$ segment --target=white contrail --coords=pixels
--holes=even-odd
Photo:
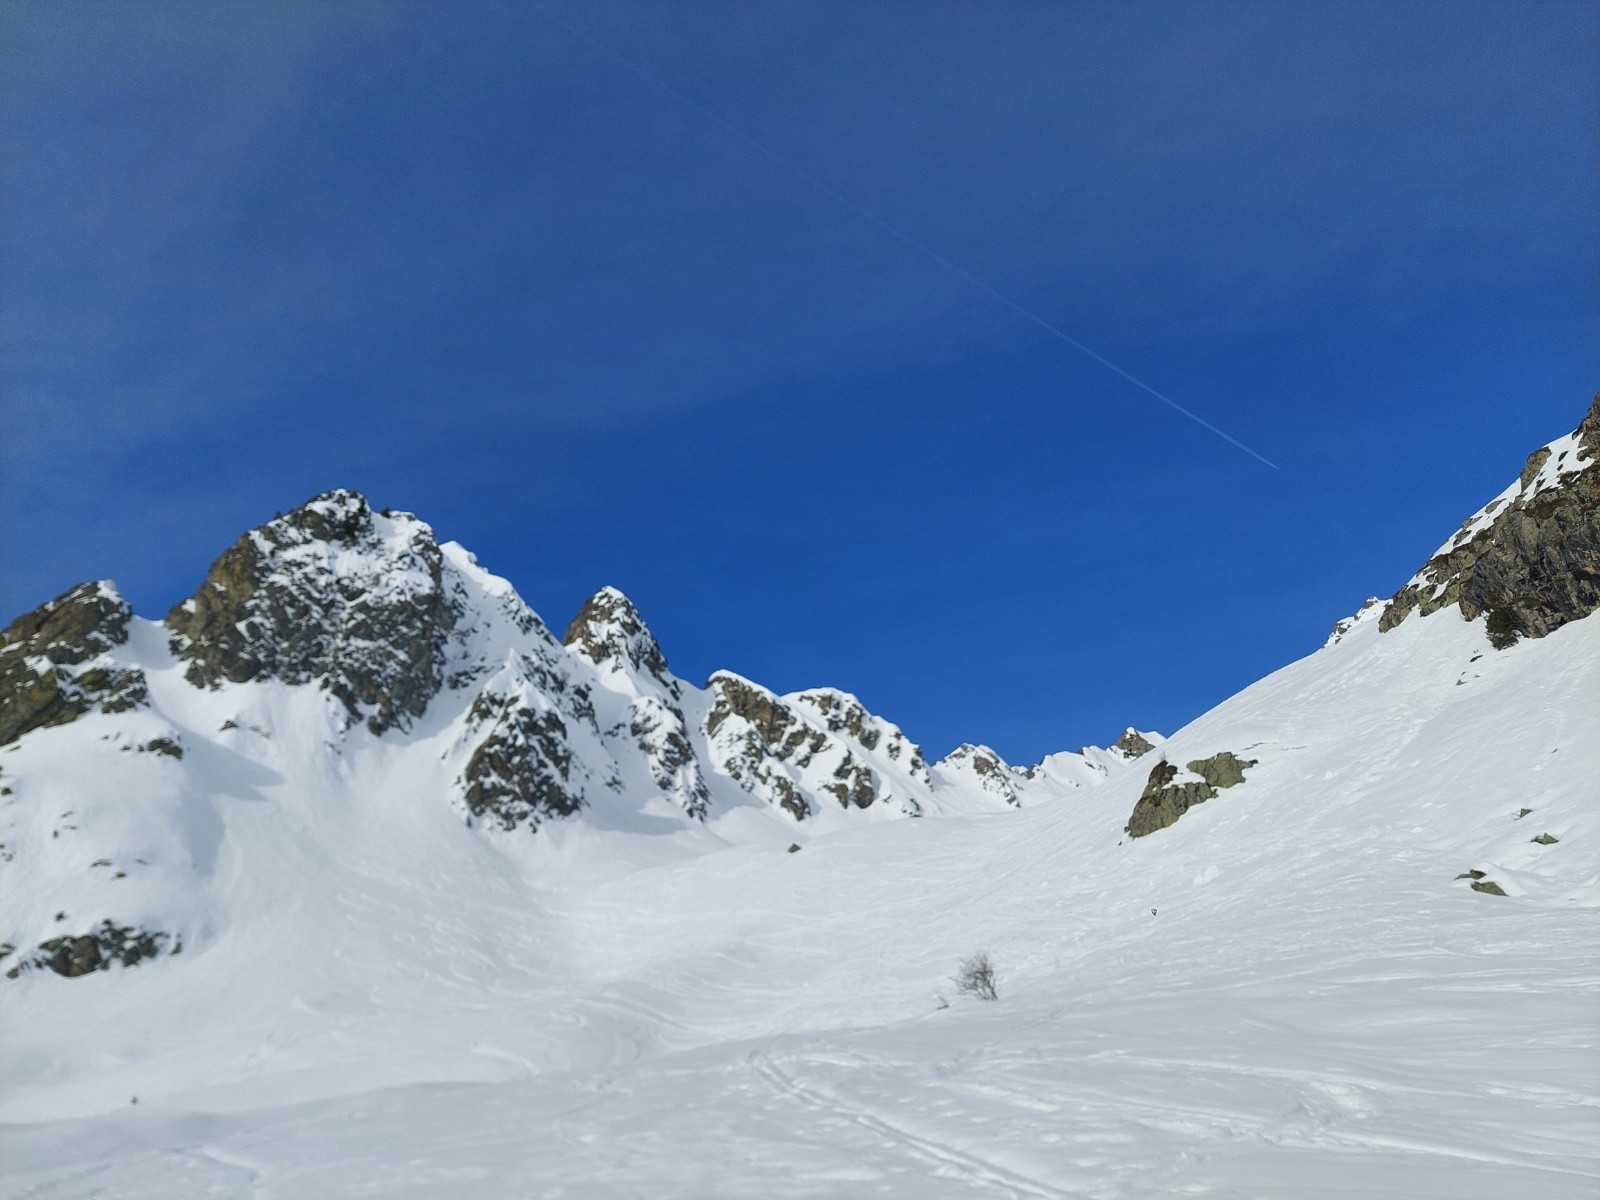
[[[530,8],[546,20],[587,43],[644,81],[711,121],[816,190],[922,254],[1058,339],[1215,435],[1276,471],[1278,466],[1247,445],[1175,401],[954,262],[870,210],[842,194],[739,127],[586,32],[534,3]]]

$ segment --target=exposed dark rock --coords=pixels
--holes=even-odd
[[[166,619],[174,652],[187,661],[187,679],[200,687],[272,677],[294,685],[316,681],[343,703],[352,721],[364,719],[375,734],[408,723],[422,713],[441,686],[447,636],[461,615],[442,584],[443,560],[430,528],[406,514],[378,517],[354,491],[335,491],[320,495],[294,511],[245,534],[217,560],[196,595],[173,608]]]
[[[172,738],[161,737],[150,740],[137,748],[142,751],[151,752],[178,759],[183,758],[183,750],[180,744]]]
[[[799,852],[801,850],[801,846],[797,843],[791,843],[786,852],[791,854]],[[3,954],[0,954],[0,958],[3,958]]]
[[[614,664],[651,677],[661,683],[674,697],[681,690],[671,675],[665,656],[632,602],[617,589],[608,587],[602,589],[586,601],[567,628],[562,641],[598,665]]]
[[[980,788],[1012,806],[1019,806],[1021,802],[1013,771],[997,752],[986,746],[963,743],[937,764],[941,769],[949,771],[970,770]]]
[[[1156,747],[1135,729],[1129,726],[1119,737],[1112,748],[1121,753],[1123,757],[1131,761],[1148,753]]]
[[[1324,646],[1330,646],[1339,643],[1349,631],[1371,615],[1373,609],[1380,607],[1385,603],[1380,597],[1369,597],[1353,615],[1342,619],[1335,624]]]
[[[122,712],[148,703],[148,692],[143,673],[94,661],[126,641],[131,610],[108,582],[84,583],[16,620],[0,634],[0,746],[14,741],[32,730],[67,724],[92,711]]]
[[[1516,815],[1514,819],[1520,819],[1530,814],[1534,811],[1531,808],[1523,807]]]
[[[813,756],[827,745],[827,737],[823,732],[807,726],[784,701],[767,690],[726,672],[719,672],[708,682],[714,693],[713,704],[705,720],[706,733],[714,736],[730,717],[738,717],[748,724],[763,750],[800,766],[808,765]]]
[[[1483,870],[1471,869],[1457,876],[1456,880],[1465,879],[1478,880],[1484,878],[1486,874]]]
[[[899,728],[873,717],[855,697],[837,690],[823,688],[800,692],[792,698],[820,713],[829,732],[847,737],[866,750],[873,751],[883,742],[883,753],[892,761],[903,764],[908,773],[924,782],[928,782],[928,769],[921,748],[909,740]]]
[[[1200,779],[1177,782],[1178,766],[1163,760],[1155,765],[1125,829],[1130,837],[1140,837],[1172,825],[1190,808],[1213,797],[1221,790],[1244,782],[1244,771],[1257,765],[1257,760],[1242,760],[1227,750],[1205,759],[1195,760],[1186,764],[1189,771],[1197,775]]]
[[[638,749],[645,755],[653,780],[662,791],[692,817],[703,820],[710,804],[709,791],[702,774],[699,760],[689,739],[686,720],[677,706],[644,696],[634,704],[629,731]]]
[[[161,953],[163,944],[172,939],[168,933],[116,925],[107,919],[97,928],[85,934],[53,938],[40,943],[36,951],[6,972],[7,978],[15,979],[24,972],[46,968],[64,977],[73,978],[108,969],[114,965],[132,966]]]
[[[718,672],[707,682],[714,698],[703,724],[717,765],[746,790],[786,809],[799,820],[812,813],[811,804],[786,769],[826,771],[825,780],[815,786],[847,807],[863,808],[895,799],[910,816],[919,813],[915,803],[897,796],[856,750],[867,750],[857,731],[867,731],[871,747],[900,761],[917,778],[926,778],[927,770],[919,750],[896,728],[876,721],[850,697],[838,692],[818,691],[782,698],[729,672]],[[825,729],[812,724],[819,714]]]
[[[1551,845],[1559,843],[1559,839],[1547,832],[1530,839],[1532,843],[1543,845]]]
[[[519,699],[486,693],[478,698],[469,714],[469,724],[484,731],[459,780],[467,808],[473,817],[491,819],[508,831],[523,825],[536,829],[542,819],[572,815],[584,806],[582,791],[575,777],[566,724],[555,710],[537,710]]]
[[[877,800],[877,785],[875,775],[870,768],[847,751],[833,774],[833,780],[822,785],[822,789],[832,795],[845,807],[868,808]]]
[[[1490,644],[1502,650],[1524,637],[1539,638],[1600,608],[1600,399],[1599,395],[1577,430],[1577,443],[1556,466],[1565,473],[1559,482],[1535,491],[1536,480],[1549,461],[1550,449],[1542,448],[1530,456],[1519,480],[1517,494],[1486,511],[1487,521],[1475,529],[1473,521],[1424,566],[1420,574],[1389,601],[1380,620],[1380,630],[1394,629],[1414,611],[1426,615],[1454,604],[1468,621],[1484,615]]]
[[[1472,881],[1471,886],[1473,891],[1498,896],[1507,896],[1504,890],[1496,883],[1486,879]]]
[[[806,726],[784,702],[771,693],[730,673],[719,672],[707,682],[715,697],[704,721],[704,731],[722,750],[719,765],[747,791],[764,796],[800,821],[812,813],[809,801],[783,770],[782,762],[805,767],[827,744],[826,734]],[[735,733],[724,734],[725,725]]]
[[[831,732],[846,733],[867,750],[873,750],[880,740],[879,731],[871,725],[869,715],[861,704],[852,697],[829,689],[815,689],[796,695],[796,700],[814,708],[822,714],[826,725]]]

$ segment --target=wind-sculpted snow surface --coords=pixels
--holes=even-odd
[[[244,598],[237,653],[259,664],[245,679],[190,675],[205,653],[95,591],[64,633],[15,658],[37,679],[56,669],[138,673],[144,699],[29,728],[0,749],[0,969],[6,1020],[0,1146],[7,1193],[36,1198],[341,1197],[751,1198],[1154,1197],[1571,1200],[1600,1193],[1599,924],[1600,617],[1582,615],[1495,652],[1485,623],[1443,611],[1384,630],[1370,617],[1166,739],[1148,732],[1018,769],[974,744],[929,767],[912,741],[843,692],[778,694],[726,672],[699,689],[681,681],[621,593],[600,592],[563,646],[504,582],[411,518],[368,513],[374,541],[294,547],[310,563],[367,553],[427,567],[383,596],[386,618],[410,623],[394,640],[361,634],[373,607],[339,590],[340,570],[297,572],[291,590],[318,633],[299,643]],[[950,977],[977,950],[995,963],[999,999],[984,1004],[958,993]],[[49,607],[15,625],[19,646],[53,623]],[[1147,795],[1154,836],[1130,837],[1130,815]],[[418,692],[387,671],[401,659],[424,666]]]

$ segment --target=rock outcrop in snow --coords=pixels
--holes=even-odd
[[[6,971],[6,978],[15,979],[29,971],[47,969],[69,979],[109,969],[114,965],[132,966],[163,953],[180,953],[183,946],[168,933],[118,925],[107,919],[97,928],[81,935],[69,935],[48,939]],[[12,947],[0,947],[0,961],[11,955]]]
[[[615,588],[605,587],[588,599],[569,624],[562,642],[607,674],[620,674],[636,683],[642,682],[676,696],[680,690],[678,681],[671,675],[665,655],[631,600]]]
[[[92,712],[118,713],[140,706],[149,698],[144,676],[140,670],[120,667],[111,662],[108,652],[126,643],[131,610],[109,581],[82,584],[16,620],[0,634],[0,745],[11,743],[33,730],[66,724]]]
[[[488,820],[507,831],[522,827],[536,828],[542,820],[573,815],[584,807],[591,768],[574,757],[567,720],[549,696],[532,685],[525,666],[514,663],[482,689],[467,713],[463,738],[472,747],[457,782],[467,809],[473,818]]]
[[[986,746],[964,743],[934,765],[941,777],[962,782],[1014,808],[1021,805],[1020,784],[1027,778],[1007,764],[996,751]]]
[[[1523,637],[1539,638],[1600,608],[1600,399],[1599,395],[1576,431],[1532,453],[1517,481],[1473,516],[1381,610],[1380,629],[1388,631],[1416,612],[1424,616],[1453,605],[1470,621],[1484,615],[1490,644],[1502,650]]]
[[[1241,759],[1231,751],[1223,751],[1209,757],[1188,762],[1185,774],[1174,764],[1162,759],[1152,770],[1145,788],[1136,804],[1125,830],[1131,838],[1141,837],[1172,825],[1189,809],[1214,797],[1222,790],[1244,782],[1246,769],[1258,766],[1257,761]]]
[[[1141,757],[1156,748],[1146,735],[1129,726],[1110,747],[1128,761]]]
[[[865,809],[881,803],[913,816],[922,810],[913,796],[899,791],[870,761],[875,752],[883,760],[898,761],[905,776],[926,778],[921,751],[906,741],[898,729],[870,718],[854,699],[841,693],[802,693],[785,698],[730,672],[717,672],[708,683],[712,702],[702,725],[715,767],[739,783],[746,791],[804,820],[828,799],[845,808]]]
[[[595,667],[603,687],[621,697],[626,707],[619,720],[605,730],[607,740],[621,756],[642,755],[654,784],[670,802],[697,821],[705,817],[710,804],[710,793],[682,705],[688,687],[671,673],[664,653],[632,601],[617,589],[606,586],[585,602],[567,628],[563,642],[572,652]]]

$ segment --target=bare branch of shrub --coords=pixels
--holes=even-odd
[[[979,951],[961,961],[958,972],[954,979],[959,992],[975,995],[981,1000],[992,1001],[998,998],[995,968],[990,955],[985,951]]]

